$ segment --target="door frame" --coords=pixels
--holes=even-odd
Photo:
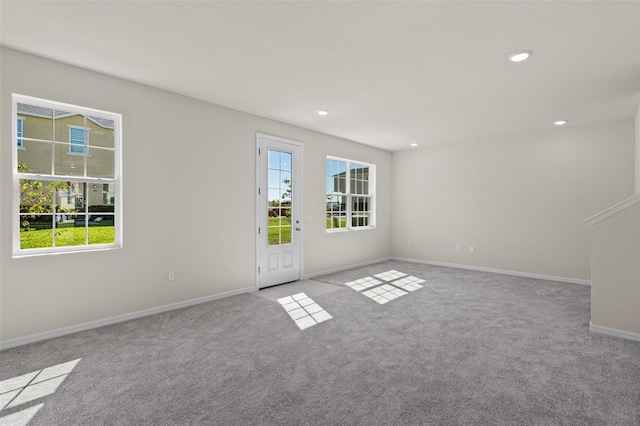
[[[261,198],[260,189],[260,143],[261,139],[265,139],[277,142],[296,146],[299,150],[299,166],[300,168],[298,190],[299,194],[295,195],[299,200],[299,214],[301,231],[299,231],[300,238],[299,239],[299,281],[304,277],[304,252],[303,247],[305,226],[304,225],[304,214],[303,210],[304,202],[304,184],[303,180],[304,176],[304,144],[301,142],[268,134],[260,132],[256,132],[256,145],[255,152],[256,164],[255,168],[256,172],[255,201],[256,199],[255,209],[256,213],[255,218],[255,241],[256,245],[255,282],[255,286],[256,290],[260,290],[260,276],[259,267],[262,253],[260,243],[260,235],[258,232],[260,225],[261,213],[260,196]]]

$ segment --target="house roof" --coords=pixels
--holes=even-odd
[[[53,110],[49,108],[33,105],[18,103],[17,107],[17,111],[19,114],[28,115],[46,118],[51,118],[53,114]],[[87,116],[86,118],[104,128],[111,129],[115,128],[113,120],[106,119],[99,117]],[[68,112],[59,110],[55,110],[55,117],[58,118],[70,117],[78,114]]]

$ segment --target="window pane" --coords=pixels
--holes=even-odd
[[[55,235],[55,243],[56,247],[83,246],[86,244],[86,228],[84,225],[84,215],[78,215],[74,220],[74,226],[70,227],[64,227],[56,230]]]
[[[114,148],[114,121],[102,118],[87,116],[87,127],[90,129],[89,134],[89,144],[93,147]]]
[[[115,184],[103,184],[102,187],[102,204],[105,205],[113,205],[115,202]]]
[[[346,228],[347,218],[345,213],[335,213],[327,212],[327,218],[326,229],[335,229]]]
[[[369,219],[368,215],[360,215],[356,216],[354,215],[352,219],[352,226],[355,227],[365,227],[369,226]]]
[[[18,171],[24,173],[52,174],[51,166],[52,152],[52,143],[23,140],[23,149],[18,149]]]
[[[345,176],[341,176],[339,179],[338,186],[338,191],[336,191],[344,194],[347,193],[347,181]]]
[[[54,174],[59,175],[84,176],[84,155],[82,154],[72,153],[70,144],[66,143],[61,143],[55,142],[55,165]]]
[[[78,182],[69,182],[67,191],[61,191],[57,201],[61,208],[68,209],[68,211],[80,212],[84,212],[86,196],[86,187],[84,183]]]
[[[106,186],[108,195],[109,187],[114,187],[114,185],[92,183],[88,185],[87,198],[88,208],[88,212],[92,214],[107,213],[114,214],[114,202],[104,203],[104,195]],[[111,193],[111,198],[112,196],[115,203],[115,193]]]
[[[114,215],[115,207],[113,203],[103,204],[105,185],[108,191],[109,185],[88,184],[88,213],[88,242],[90,245],[95,244],[113,244],[115,241]]]
[[[368,212],[369,210],[369,197],[353,197],[352,202],[352,212],[356,213],[357,212]]]
[[[69,143],[70,126],[84,128],[84,116],[72,113],[64,110],[57,109],[54,111],[55,141]]]
[[[90,245],[99,244],[113,244],[115,241],[114,215],[115,207],[113,202],[103,203],[106,188],[107,194],[111,185],[105,184],[88,184],[87,196],[88,208],[88,242]],[[115,203],[115,193],[112,193],[113,200]]]
[[[18,117],[24,119],[23,124],[23,137],[49,141],[53,141],[53,110],[49,108],[40,107],[22,103],[17,103],[17,113]]]
[[[20,215],[20,249],[49,248],[53,246],[53,239],[52,235],[53,231],[53,215]]]
[[[107,225],[103,223],[102,225],[90,225],[88,229],[88,242],[90,245],[103,244],[113,244],[115,241],[115,229],[113,225],[113,215],[110,220],[108,216],[103,216],[104,220],[111,223],[111,225]]]
[[[334,229],[345,228],[347,223],[346,218],[346,197],[342,196],[328,196],[327,201],[326,228],[329,229]]]
[[[19,204],[21,213],[29,213],[36,214],[53,212],[53,202],[55,183],[51,181],[44,181],[32,179],[20,179],[19,182],[20,199]]]
[[[352,197],[352,227],[365,227],[369,226],[370,212],[370,197]]]
[[[330,193],[335,192],[346,193],[346,163],[341,161],[333,160],[327,160],[326,192]]]
[[[93,148],[90,152],[87,158],[87,176],[102,178],[115,178],[115,173],[114,169],[115,165],[115,151],[108,149]]]
[[[328,197],[327,206],[327,211],[334,212],[339,212],[346,211],[345,197],[341,196],[330,196],[332,197]]]

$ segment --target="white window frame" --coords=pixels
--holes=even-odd
[[[330,233],[365,230],[376,229],[376,165],[362,161],[349,159],[327,155],[325,161],[324,173],[326,178],[326,160],[332,160],[346,163],[346,193],[330,193],[326,192],[326,182],[325,185],[325,200],[328,195],[333,194],[346,197],[346,227],[342,228],[326,228],[325,222],[325,232]],[[366,166],[369,168],[369,177],[368,181],[369,187],[369,194],[354,194],[351,189],[351,164]],[[353,226],[352,198],[355,197],[369,197],[370,201],[370,210],[369,225],[365,226]],[[325,221],[327,211],[325,201]]]
[[[14,258],[42,255],[116,249],[123,247],[123,237],[122,214],[123,210],[122,195],[122,114],[53,101],[12,93],[12,166],[13,170],[12,175],[13,194],[12,201],[12,241]],[[77,114],[88,115],[114,121],[114,178],[109,178],[85,176],[32,173],[18,173],[17,119],[19,103],[47,108],[58,109]],[[94,184],[101,185],[107,183],[114,184],[115,193],[114,214],[114,242],[110,244],[88,244],[88,235],[85,245],[26,249],[20,249],[20,179],[27,179],[49,181],[83,182],[88,188]],[[52,232],[55,232],[56,221],[52,220]],[[86,205],[84,215],[89,215],[88,208],[88,202]],[[51,143],[56,147],[60,141],[52,140]],[[85,173],[88,153],[85,153]],[[55,131],[52,131],[52,139],[55,139]],[[36,139],[32,140],[42,142],[50,142]],[[23,141],[31,139],[23,136]],[[52,122],[55,128],[55,117]],[[85,151],[87,146],[85,140]],[[78,153],[74,155],[83,155]]]

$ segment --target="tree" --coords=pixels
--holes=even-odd
[[[50,182],[45,186],[42,181],[33,179],[20,179],[19,183],[20,199],[20,211],[21,215],[28,213],[35,221],[37,214],[48,213],[72,213],[71,209],[65,208],[53,203],[55,192],[64,191],[70,189],[68,184],[60,181]],[[25,218],[20,225],[22,230],[27,231],[31,230],[31,222]],[[18,163],[18,171],[21,173],[28,173],[31,169],[24,163]]]

